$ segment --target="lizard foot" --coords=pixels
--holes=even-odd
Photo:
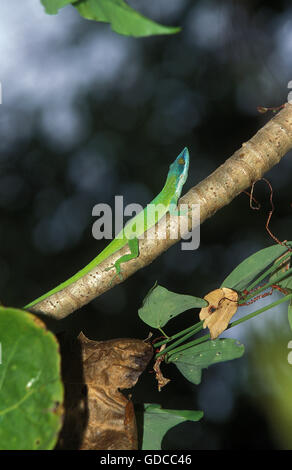
[[[120,279],[122,282],[123,280],[122,270],[120,268],[119,271],[117,271],[111,280],[109,284],[111,286],[114,280],[118,275]],[[107,268],[106,267],[105,271],[108,271],[114,268],[116,268],[117,269],[115,265],[112,266]]]

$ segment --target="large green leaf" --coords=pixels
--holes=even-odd
[[[287,251],[287,247],[277,244],[270,247],[261,250],[248,257],[233,270],[222,283],[220,287],[226,287],[241,291],[246,288],[247,284],[251,282],[254,279],[261,273],[279,257]],[[288,242],[289,245],[292,246],[292,242]]]
[[[41,0],[41,2],[45,8],[46,13],[51,14],[57,14],[58,12],[58,10],[67,5],[70,4],[77,2],[79,0]]]
[[[1,353],[0,376],[0,450],[18,450],[51,449],[55,446],[62,421],[63,386],[61,381],[59,347],[53,334],[47,330],[43,323],[36,316],[20,310],[0,307],[0,333]]]
[[[198,385],[201,381],[202,369],[206,368],[213,364],[241,357],[244,352],[244,346],[234,339],[217,339],[215,340],[209,341],[199,344],[169,357],[168,362],[173,362],[178,368],[184,377],[191,382]]]
[[[142,450],[161,450],[161,443],[164,436],[169,429],[177,425],[186,421],[199,421],[203,416],[203,411],[179,410],[162,409],[160,404],[144,404],[143,425],[143,429]]]
[[[156,328],[161,328],[172,318],[189,309],[194,308],[201,308],[205,307],[209,304],[206,300],[188,295],[179,294],[172,292],[161,286],[155,285],[149,292],[143,302],[143,306],[138,311],[139,317],[150,326]]]
[[[113,31],[123,35],[138,37],[154,35],[171,34],[179,32],[181,28],[164,26],[153,21],[145,17],[126,4],[124,0],[81,0],[74,5],[82,16],[87,19],[102,22],[110,23]]]
[[[285,278],[279,281],[277,280],[286,273],[283,271],[282,266],[279,266],[278,270],[272,274],[271,278],[270,276],[270,281],[277,285],[286,291],[291,292],[292,292],[292,274],[289,275]],[[291,299],[288,308],[288,320],[291,331],[292,329],[292,301]],[[291,266],[291,262],[289,262],[289,267]]]

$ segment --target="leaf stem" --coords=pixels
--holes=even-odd
[[[285,302],[291,298],[292,298],[292,293],[288,295],[260,309],[237,320],[233,322],[229,325],[228,329],[238,325],[239,324],[244,322],[258,315],[263,312],[272,308],[284,302]]]
[[[192,325],[184,330],[183,330],[172,336],[168,337],[165,339],[159,342],[155,343],[155,348],[156,346],[158,347],[171,341],[187,333],[192,330],[196,330],[198,326],[202,324],[203,322],[201,321],[197,323]]]
[[[201,331],[203,322],[199,322],[199,324],[197,324],[197,328],[193,328],[192,330],[181,338],[179,339],[169,346],[162,351],[156,354],[156,358],[160,357],[160,356],[165,354],[170,351],[172,351],[175,346],[177,346],[182,343],[189,338],[198,332]]]
[[[275,263],[266,271],[258,278],[251,283],[248,283],[246,287],[246,289],[250,290],[254,288],[257,285],[264,279],[272,272],[275,270],[275,272],[277,268],[292,256],[290,251],[289,253],[288,251],[287,257],[286,255],[281,258],[278,262]]]
[[[255,292],[257,293],[253,293],[242,298],[241,301],[240,303],[239,301],[239,307],[242,303],[243,305],[247,300],[252,299],[256,295],[260,293],[270,287],[275,284],[275,281],[270,281],[270,282],[266,284],[262,287]],[[292,274],[292,268],[290,268],[281,276],[277,279],[276,284],[278,283],[291,274]]]
[[[161,327],[158,327],[158,329],[162,334],[164,336],[168,339],[169,339],[169,336],[165,333]]]
[[[209,339],[210,339],[210,334],[205,334],[207,335],[202,336],[199,338],[197,338],[197,339],[187,343],[186,344],[172,350],[168,355],[171,356],[186,349],[192,348],[191,347],[206,341]]]
[[[265,311],[285,302],[292,298],[292,293],[288,295],[252,313],[247,315],[240,319],[233,322],[229,325],[228,329],[238,325],[264,312]],[[207,334],[193,341],[187,343],[181,346],[171,350],[168,354],[168,356],[172,356],[172,355],[180,352],[186,349],[188,349],[196,345],[206,341],[210,338],[210,334]],[[162,352],[165,353],[165,351]]]

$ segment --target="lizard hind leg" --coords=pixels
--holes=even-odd
[[[125,263],[129,261],[138,257],[139,255],[139,243],[137,238],[133,238],[128,240],[128,244],[130,249],[130,253],[126,254],[121,257],[115,262],[113,266],[106,268],[106,272],[114,268],[116,269],[116,272],[112,279],[111,278],[110,285],[111,285],[114,280],[118,275],[122,282],[123,279],[121,265],[123,263]]]

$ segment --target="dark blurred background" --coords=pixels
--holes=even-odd
[[[277,106],[287,101],[288,83],[292,78],[292,7],[289,1],[233,1],[149,0],[129,1],[130,5],[161,23],[183,26],[179,35],[137,39],[118,36],[107,25],[86,21],[69,5],[56,16],[46,15],[39,1],[2,0],[0,6],[0,79],[2,86],[2,103],[0,107],[0,299],[6,305],[20,307],[59,284],[85,265],[105,246],[105,242],[93,240],[91,232],[93,222],[92,207],[99,202],[114,205],[114,195],[123,195],[125,203],[135,202],[145,205],[161,190],[170,164],[185,145],[189,148],[191,157],[190,172],[185,191],[207,176],[257,131],[272,116],[258,114],[256,106]],[[292,337],[287,320],[287,304],[231,330],[224,335],[239,339],[246,345],[246,354],[240,359],[214,366],[204,372],[201,385],[196,387],[188,383],[171,365],[163,371],[173,381],[159,394],[153,376],[146,371],[134,391],[134,402],[157,402],[168,408],[202,409],[206,415],[201,422],[181,425],[166,434],[163,444],[166,449],[275,449],[292,448],[292,367],[288,363],[288,342]],[[136,275],[63,321],[60,328],[77,335],[81,328],[87,336],[95,340],[122,337],[145,338],[150,330],[136,316],[142,300],[155,281],[173,291],[200,296],[219,286],[227,274],[248,255],[273,243],[265,229],[265,223],[269,209],[269,188],[263,183],[258,183],[255,195],[262,205],[261,211],[251,211],[248,196],[242,194],[201,226],[201,247],[195,252],[181,251],[179,243]],[[291,152],[265,176],[273,184],[275,209],[270,228],[280,240],[291,239],[291,179],[292,161]],[[172,320],[168,333],[190,326],[194,312],[188,312],[179,320]],[[240,315],[256,309],[252,306],[241,309]],[[276,299],[269,297],[266,303]]]

